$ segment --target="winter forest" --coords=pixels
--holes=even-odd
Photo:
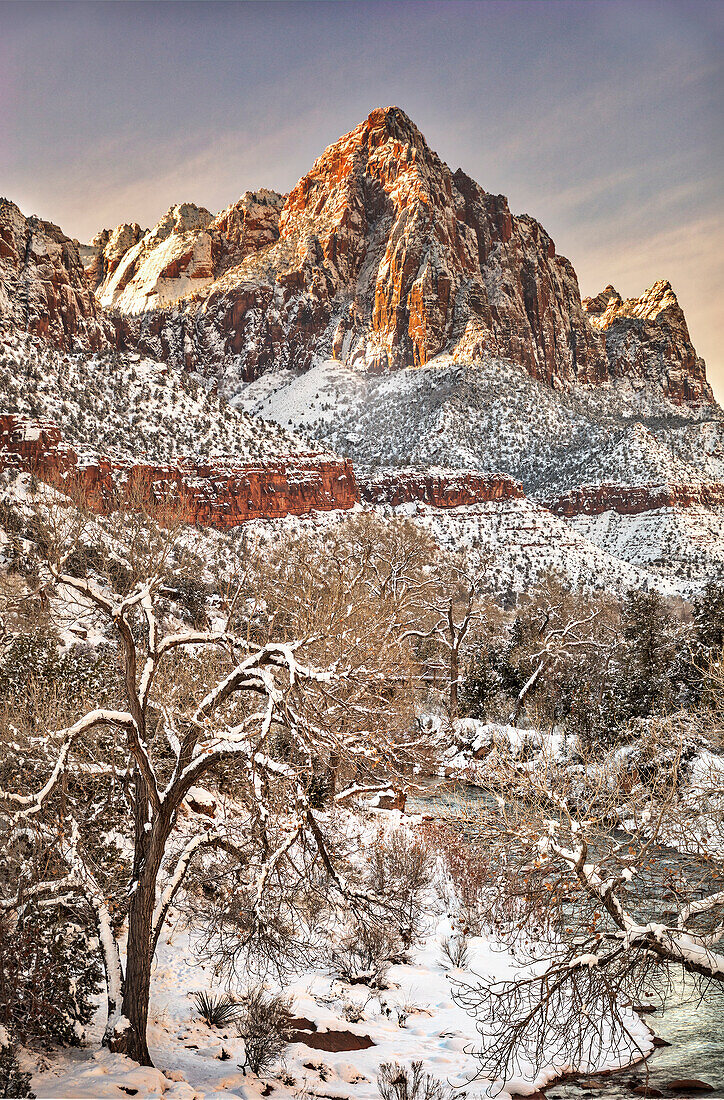
[[[30,478],[22,503],[2,504],[8,567],[2,578],[2,827],[6,869],[0,928],[4,1095],[32,1096],[28,1066],[49,1086],[48,1068],[61,1048],[102,1044],[97,1072],[120,1073],[111,1053],[125,1055],[124,1087],[191,1098],[199,1090],[149,1067],[173,1068],[176,1047],[218,1063],[221,1080],[312,1093],[351,1063],[362,1095],[444,1097],[456,1089],[527,1094],[556,1075],[628,1065],[650,1053],[654,1033],[635,1013],[639,1005],[663,1006],[682,980],[707,998],[724,976],[721,842],[724,829],[721,730],[724,588],[711,584],[690,602],[632,589],[623,595],[575,593],[550,574],[515,599],[502,599],[411,522],[353,515],[331,528],[261,539],[245,530],[205,537],[137,502],[102,519]],[[444,1005],[464,1043],[435,1042],[427,1025]],[[168,975],[182,984],[159,1015]],[[78,1077],[82,1095],[93,1095],[93,1066]]]

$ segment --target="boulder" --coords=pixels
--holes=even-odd
[[[667,1090],[672,1092],[684,1094],[691,1093],[707,1093],[716,1091],[714,1086],[706,1082],[696,1079],[677,1079],[669,1082],[666,1086]]]
[[[366,1049],[376,1045],[368,1035],[360,1035],[347,1030],[334,1030],[309,1032],[305,1030],[291,1031],[290,1043],[302,1043],[311,1048],[335,1053]]]

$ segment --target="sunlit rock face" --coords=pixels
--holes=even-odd
[[[443,354],[456,364],[501,358],[523,367],[534,378],[557,389],[624,378],[649,385],[678,403],[711,403],[704,365],[692,346],[683,313],[668,282],[657,282],[640,298],[623,301],[612,286],[582,304],[575,272],[538,221],[511,213],[505,197],[488,193],[460,169],[453,173],[428,146],[422,134],[402,110],[391,107],[373,111],[365,121],[327,148],[287,196],[265,190],[248,192],[218,215],[190,203],[173,206],[151,231],[129,222],[101,232],[89,246],[78,246],[50,224],[26,218],[9,202],[2,207],[1,305],[15,322],[64,346],[77,337],[98,348],[105,342],[212,376],[229,395],[270,369],[304,370],[329,357],[358,370],[377,371],[423,366]]]
[[[374,370],[421,365],[445,350],[463,362],[491,353],[518,361],[536,377],[546,381],[596,381],[606,374],[603,338],[586,322],[573,266],[557,254],[552,240],[533,218],[512,216],[505,197],[489,195],[461,171],[453,173],[427,145],[423,136],[401,109],[393,107],[374,111],[364,122],[328,148],[284,200],[253,196],[244,215],[245,240],[235,253],[232,231],[235,219],[225,211],[206,232],[220,232],[222,259],[215,264],[216,280],[191,300],[179,301],[177,308],[141,318],[128,328],[126,339],[149,352],[251,380],[272,365],[305,370],[316,355],[331,355],[348,363]],[[111,302],[110,286],[104,300],[130,313],[142,312],[142,294],[130,306],[120,295]]]
[[[139,223],[124,223],[113,229],[105,229],[98,233],[86,248],[85,267],[87,282],[96,293],[100,287],[109,280],[125,255],[149,231],[141,229]]]

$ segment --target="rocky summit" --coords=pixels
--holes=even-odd
[[[286,198],[273,192],[248,193],[216,219],[192,206],[176,207],[126,255],[117,271],[100,286],[101,301],[124,316],[118,327],[120,344],[220,377],[229,386],[254,379],[271,367],[305,370],[319,357],[331,357],[359,369],[377,370],[424,365],[443,352],[464,363],[492,355],[521,364],[533,377],[554,385],[604,382],[608,377],[638,372],[655,378],[674,398],[710,400],[711,396],[685,326],[650,317],[654,330],[629,324],[625,341],[618,339],[618,329],[606,336],[582,303],[575,271],[537,220],[511,214],[506,197],[488,193],[460,169],[452,172],[429,147],[419,130],[399,107],[374,110],[364,122],[328,148]],[[684,374],[670,379],[658,345],[672,345]]]
[[[326,357],[369,372],[425,365],[443,353],[464,364],[495,356],[519,364],[534,378],[559,388],[622,377],[650,381],[677,402],[712,402],[703,362],[697,355],[671,284],[657,281],[641,298],[624,302],[612,287],[582,303],[574,269],[539,223],[527,215],[512,215],[506,197],[490,194],[461,170],[450,171],[402,109],[391,107],[373,111],[365,121],[329,147],[287,196],[266,190],[248,192],[217,216],[189,202],[173,206],[151,231],[129,222],[100,232],[89,246],[80,247],[47,222],[25,217],[8,201],[0,209],[2,313],[65,348],[76,338],[96,348],[105,342],[212,376],[230,391],[272,369],[305,370]]]

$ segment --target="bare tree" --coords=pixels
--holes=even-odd
[[[530,596],[528,613],[530,638],[524,654],[528,673],[516,696],[509,720],[510,725],[516,725],[523,706],[544,677],[556,668],[566,662],[570,663],[582,654],[598,653],[603,661],[608,660],[616,644],[615,634],[610,630],[601,603],[583,600],[568,590],[554,577],[550,577]]]
[[[208,630],[166,628],[163,573],[134,580],[125,596],[64,568],[69,553],[77,554],[77,539],[71,550],[48,561],[49,586],[57,597],[79,601],[117,641],[122,685],[122,706],[91,708],[69,724],[32,739],[37,787],[24,789],[22,772],[0,794],[0,812],[5,843],[42,849],[44,874],[37,873],[38,861],[29,861],[15,888],[0,903],[8,913],[30,900],[49,906],[81,897],[90,909],[98,930],[107,981],[108,1019],[104,1043],[144,1064],[151,1064],[146,1038],[152,959],[166,918],[192,864],[208,850],[222,851],[237,863],[247,896],[252,896],[254,929],[262,939],[274,916],[267,910],[267,890],[277,870],[302,846],[315,851],[332,889],[350,905],[363,905],[376,900],[344,877],[315,810],[309,781],[329,763],[348,786],[338,794],[344,800],[352,790],[381,786],[402,773],[411,750],[407,717],[397,722],[380,649],[364,643],[350,658],[343,637],[328,644],[317,634],[256,641],[226,625]],[[241,850],[223,820],[189,828],[183,801],[207,776],[220,778],[230,768],[243,788],[241,821],[256,858]],[[122,798],[127,806],[129,860],[107,867],[98,840],[98,823],[111,798]],[[281,801],[285,808],[283,828],[272,827],[273,812]],[[124,924],[128,927],[125,967],[119,946]],[[328,657],[325,663],[314,663],[314,655]]]
[[[476,600],[476,584],[471,574],[459,563],[451,561],[446,563],[436,572],[434,583],[428,585],[417,602],[415,620],[423,625],[410,627],[401,634],[402,639],[412,638],[431,640],[441,650],[445,657],[448,696],[447,709],[451,722],[458,716],[458,705],[461,653],[470,633],[483,617]]]

